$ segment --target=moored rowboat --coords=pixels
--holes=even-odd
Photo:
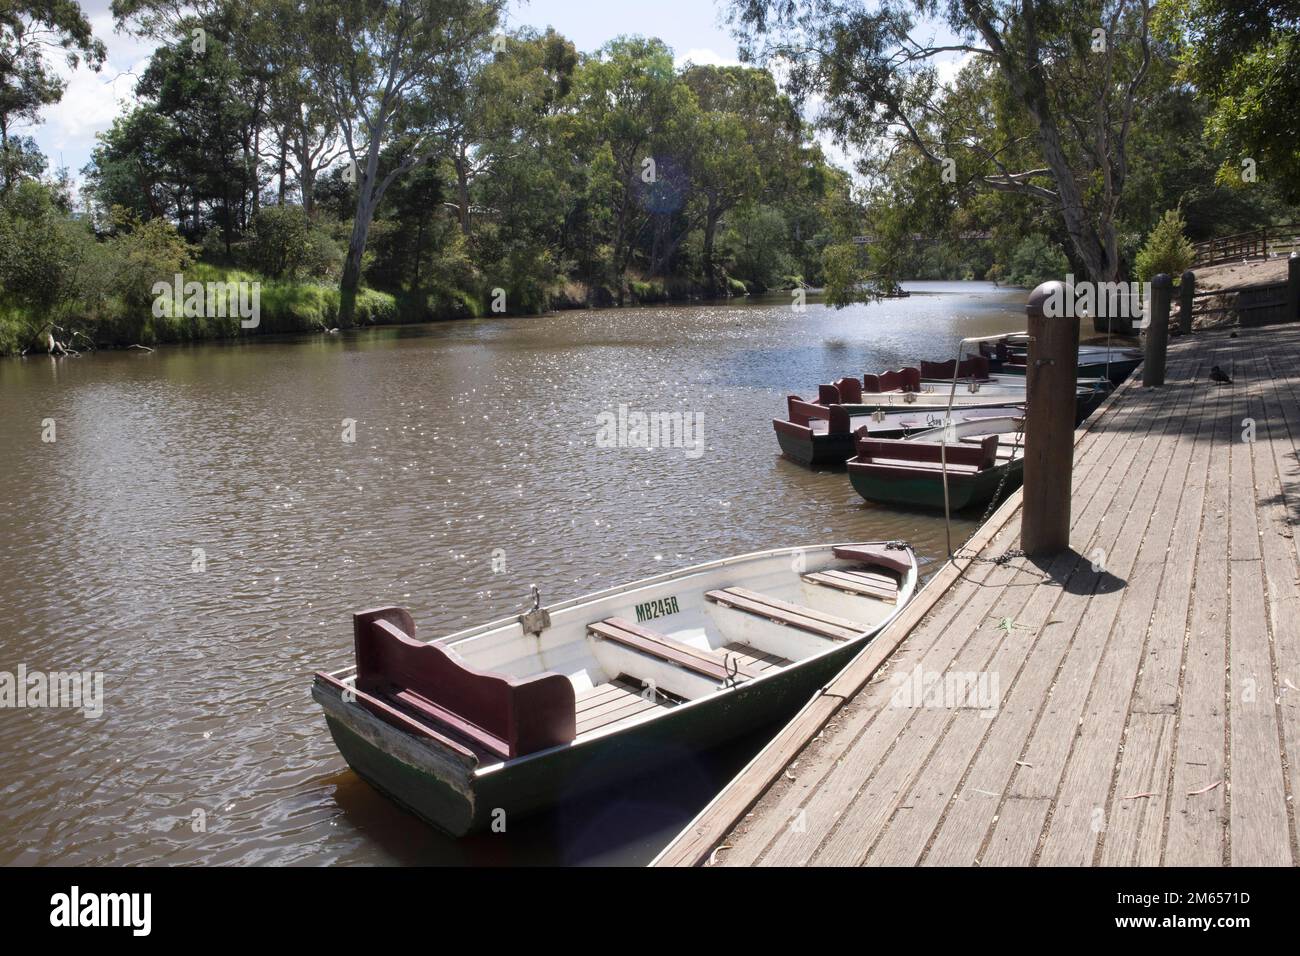
[[[873,502],[916,507],[944,508],[944,472],[946,466],[949,504],[953,511],[986,502],[1001,490],[1015,490],[1023,473],[1023,418],[1007,417],[956,424],[947,430],[938,427],[901,440],[881,440],[860,434],[856,448],[857,454],[846,465],[851,484],[862,497]]]
[[[942,407],[926,406],[866,407],[835,405],[829,406],[809,405],[791,396],[788,400],[790,420],[774,419],[773,424],[783,454],[795,462],[810,467],[832,467],[842,465],[855,454],[858,434],[866,434],[874,438],[904,438],[942,425],[946,410]],[[997,404],[956,406],[952,409],[952,420],[956,422],[973,421],[1023,413],[1024,405],[1006,402]]]
[[[426,642],[417,641],[410,613],[394,606],[354,614],[355,667],[316,675],[311,694],[323,709],[333,738],[350,767],[379,790],[432,825],[457,836],[555,804],[574,794],[645,774],[647,770],[791,716],[905,607],[917,588],[917,560],[904,544],[877,542],[764,551],[686,568]]]

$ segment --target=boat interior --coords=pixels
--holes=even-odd
[[[490,625],[431,643],[416,641],[414,622],[403,608],[384,608],[355,615],[356,668],[324,677],[381,720],[432,741],[482,768],[557,745],[580,742],[718,693],[727,692],[874,633],[907,601],[916,585],[915,559],[907,548],[876,543],[779,550],[715,562],[546,609],[538,607],[514,620]]]

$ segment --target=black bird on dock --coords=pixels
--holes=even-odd
[[[1231,384],[1233,380],[1219,366],[1215,365],[1210,369],[1210,377],[1214,382],[1222,384]]]

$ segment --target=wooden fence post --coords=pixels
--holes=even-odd
[[[1040,284],[1029,296],[1027,307],[1029,344],[1026,374],[1027,402],[1025,437],[1021,547],[1028,556],[1055,554],[1069,548],[1069,538],[1076,403],[1079,321],[1073,314],[1074,291],[1058,281]]]
[[[1194,306],[1195,284],[1195,272],[1189,269],[1183,273],[1180,283],[1180,299],[1179,326],[1181,334],[1190,334],[1192,330],[1192,314]]]
[[[1293,251],[1288,258],[1288,274],[1287,297],[1289,304],[1290,321],[1300,321],[1300,251]]]
[[[1146,332],[1145,352],[1142,383],[1144,387],[1161,387],[1165,380],[1166,358],[1172,285],[1170,276],[1162,273],[1154,277],[1152,284],[1152,294]]]

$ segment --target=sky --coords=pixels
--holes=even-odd
[[[721,20],[726,4],[720,0],[510,0],[506,18],[509,28],[525,25],[541,29],[551,26],[574,42],[580,51],[590,52],[620,34],[639,34],[657,37],[672,47],[679,63],[722,65],[738,63],[736,43]],[[81,6],[91,21],[94,33],[107,46],[108,58],[99,74],[84,68],[62,71],[68,84],[62,101],[43,110],[42,124],[20,131],[33,136],[54,169],[65,165],[79,182],[81,169],[88,163],[96,134],[106,130],[131,101],[136,78],[146,66],[154,44],[114,31],[108,0],[81,0]],[[828,156],[845,164],[847,158],[826,143]]]

